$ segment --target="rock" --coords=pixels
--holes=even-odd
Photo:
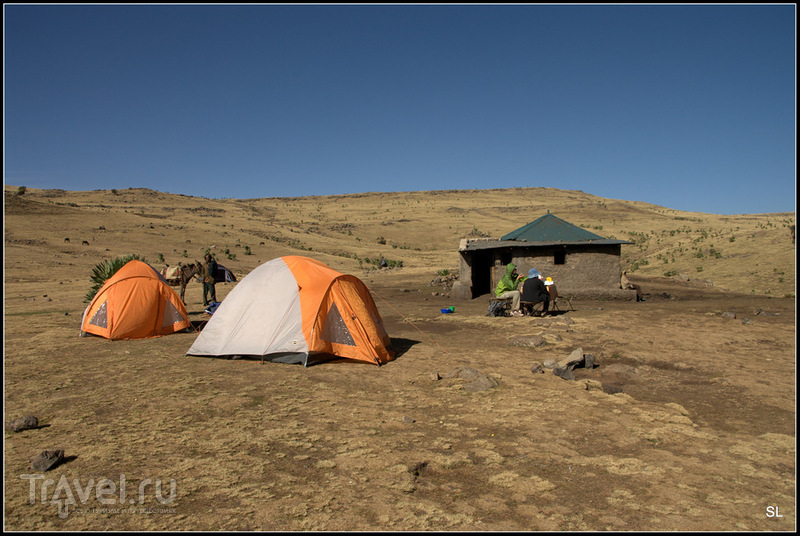
[[[59,449],[60,450],[45,450],[32,459],[31,468],[36,471],[45,472],[55,467],[64,461],[64,451]]]
[[[441,376],[437,373],[439,372],[432,372],[430,375],[430,379],[434,381],[437,381],[441,379]]]
[[[443,373],[442,378],[454,379],[471,380],[470,383],[463,384],[463,389],[474,392],[485,390],[498,386],[499,382],[494,378],[473,368],[463,367],[444,374]]]
[[[532,373],[536,374],[539,373],[545,373],[544,368],[542,364],[538,362],[533,362],[530,369]]]
[[[6,426],[9,431],[15,432],[19,432],[25,430],[38,428],[38,419],[33,416],[27,416],[20,418],[11,420]]]
[[[736,314],[733,312],[727,311],[722,313],[722,318],[733,319],[737,318],[736,317]]]
[[[465,390],[472,392],[481,391],[487,390],[498,386],[500,384],[496,379],[489,375],[483,374],[474,381],[463,386]]]
[[[516,346],[529,347],[534,348],[544,346],[546,343],[545,339],[541,336],[537,335],[530,336],[522,335],[518,335],[520,336],[515,336],[508,340],[508,344],[512,346]]]
[[[584,356],[582,348],[577,348],[566,358],[563,359],[558,362],[558,366],[564,368],[580,366],[584,361]]]
[[[410,424],[415,422],[415,418],[414,420],[413,418],[408,416],[404,416],[403,418],[403,422],[407,424]]]
[[[468,380],[473,380],[478,378],[481,374],[480,372],[474,369],[466,367],[463,367],[447,373],[441,376],[444,378],[456,378]]]
[[[553,369],[557,367],[559,363],[552,359],[547,359],[549,360],[545,360],[543,364],[544,368],[549,369]]]
[[[565,367],[559,366],[553,369],[553,374],[562,378],[566,380],[574,380],[575,378],[574,374],[571,367]]]

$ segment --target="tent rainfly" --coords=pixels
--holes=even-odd
[[[157,271],[147,264],[138,260],[130,260],[102,285],[83,314],[81,325],[81,335],[92,334],[114,340],[147,338],[171,334],[191,327],[185,307],[177,294]]]
[[[287,363],[301,363],[305,366],[335,356],[382,365],[392,359],[390,341],[369,290],[358,277],[341,273],[316,260],[299,256],[284,256],[262,264],[243,278],[222,302],[188,351],[186,355],[209,356],[259,356],[263,359]]]

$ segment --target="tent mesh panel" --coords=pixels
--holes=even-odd
[[[102,328],[107,329],[107,302],[103,302],[103,304],[99,307],[90,320],[89,324],[98,326]]]
[[[168,327],[180,322],[185,321],[179,310],[170,301],[166,301],[166,305],[162,324],[162,328]]]
[[[328,342],[351,346],[356,346],[355,342],[342,317],[335,303],[333,303],[328,312],[322,329],[321,338]]]

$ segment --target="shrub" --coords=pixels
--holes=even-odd
[[[132,260],[139,260],[146,263],[145,257],[141,257],[136,254],[131,254],[125,256],[103,261],[97,264],[94,268],[90,279],[93,284],[90,290],[86,295],[84,299],[86,303],[91,302],[96,294],[106,281],[116,273],[119,269]]]

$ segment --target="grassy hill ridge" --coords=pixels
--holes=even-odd
[[[165,193],[143,188],[83,191],[37,189],[5,185],[5,263],[40,262],[72,274],[78,281],[87,278],[92,266],[103,259],[133,253],[145,256],[155,267],[201,258],[206,248],[214,252],[220,262],[242,275],[271,258],[288,254],[311,255],[343,271],[371,270],[380,256],[402,264],[404,277],[425,282],[440,271],[458,268],[457,246],[462,238],[501,236],[549,212],[599,235],[633,242],[622,247],[623,268],[640,277],[679,277],[730,291],[781,297],[795,294],[795,213],[724,215],[679,211],[642,202],[601,198],[581,191],[539,187],[479,190],[450,190],[383,193],[379,192],[291,198],[217,199]]]

